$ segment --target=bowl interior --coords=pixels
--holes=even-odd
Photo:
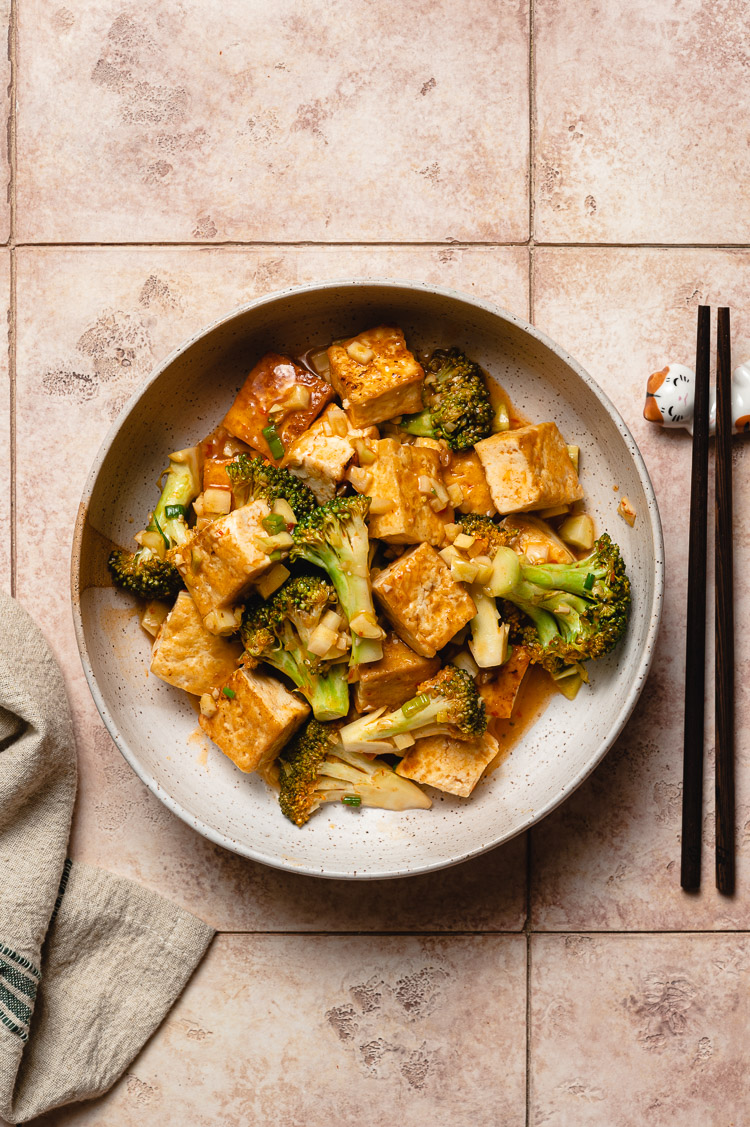
[[[271,865],[324,876],[372,878],[422,872],[454,863],[507,840],[552,810],[599,762],[629,715],[646,675],[658,623],[662,575],[662,549],[658,513],[648,477],[632,437],[602,393],[569,357],[519,319],[461,296],[424,287],[371,282],[315,286],[259,301],[219,322],[172,355],[125,410],[102,447],[84,495],[73,557],[74,614],[83,663],[96,703],[115,741],[138,774],[174,811],[217,843]],[[157,498],[155,485],[170,450],[192,445],[219,422],[250,367],[266,350],[296,353],[384,321],[399,324],[414,348],[461,345],[504,385],[515,404],[533,421],[555,420],[567,441],[581,447],[581,480],[598,528],[609,530],[622,549],[633,587],[633,617],[625,640],[613,655],[591,667],[591,685],[573,703],[555,695],[543,715],[507,757],[465,800],[433,792],[433,809],[399,814],[326,807],[301,831],[281,816],[274,794],[255,776],[244,775],[200,734],[195,708],[187,696],[147,673],[150,648],[128,597],[110,587],[104,563],[112,543],[126,545]],[[633,529],[616,515],[617,500],[625,493],[639,514]]]

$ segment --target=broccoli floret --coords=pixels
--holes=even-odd
[[[432,735],[443,734],[465,741],[478,739],[484,734],[487,724],[484,702],[479,694],[472,676],[464,670],[449,664],[432,678],[419,685],[416,696],[394,711],[385,713],[381,710],[361,717],[344,726],[339,732],[338,739],[347,749],[364,753],[391,750],[390,746],[380,747],[380,742],[409,731],[416,738]]]
[[[287,581],[268,602],[256,600],[248,604],[243,615],[241,637],[247,653],[266,662],[287,675],[309,702],[317,720],[332,720],[346,715],[349,707],[348,674],[348,651],[335,648],[336,631],[330,631],[331,644],[322,656],[310,651],[311,637],[329,610],[335,612],[337,602],[334,588],[320,576],[301,576]]]
[[[369,539],[366,521],[371,499],[362,495],[332,499],[300,519],[292,533],[294,541],[290,554],[292,560],[302,559],[328,572],[352,633],[351,665],[378,661],[382,656],[381,640],[385,634],[377,624],[372,599],[369,566]]]
[[[256,499],[264,499],[271,507],[276,500],[282,499],[288,502],[297,518],[300,519],[314,510],[317,504],[314,494],[302,481],[286,469],[274,466],[259,456],[249,457],[245,454],[239,454],[226,467],[238,505],[243,506]]]
[[[493,411],[482,368],[456,348],[436,350],[425,367],[423,394],[424,410],[418,414],[404,417],[399,425],[408,432],[417,436],[444,439],[452,450],[459,451],[469,448],[492,433]]]
[[[301,828],[324,802],[338,801],[353,807],[362,806],[394,810],[431,807],[431,801],[414,783],[400,776],[384,761],[348,751],[336,739],[336,725],[326,726],[312,719],[282,751],[278,761],[280,785],[279,803],[284,815]]]
[[[499,546],[493,560],[493,575],[488,588],[491,593],[512,603],[532,620],[535,633],[528,632],[524,640],[529,644],[532,661],[541,665],[551,673],[559,673],[564,667],[605,656],[616,646],[625,631],[630,607],[630,585],[618,546],[604,533],[596,542],[590,554],[582,560],[559,564],[529,565],[510,548]]]
[[[187,523],[187,507],[200,492],[201,482],[199,451],[195,447],[171,454],[161,495],[144,533],[145,541],[135,554],[116,548],[109,556],[108,567],[114,583],[133,594],[146,599],[174,597],[182,586],[182,580],[175,566],[164,558],[165,552],[186,542],[191,533]]]

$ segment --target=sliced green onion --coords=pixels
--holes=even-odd
[[[169,504],[165,506],[165,516],[169,519],[177,518],[186,516],[186,506],[179,504]]]
[[[591,590],[594,584],[595,580],[595,575],[592,573],[588,573],[585,580],[583,585],[585,590]]]
[[[401,710],[405,718],[410,718],[427,707],[430,702],[430,698],[428,694],[422,693],[404,703]]]
[[[343,804],[354,807],[359,807],[361,804],[361,796],[354,794],[348,795],[343,795],[341,800]]]
[[[285,532],[287,528],[284,518],[277,514],[273,513],[265,517],[261,521],[263,528],[271,534],[277,534],[281,532]]]
[[[262,433],[267,442],[272,455],[276,460],[280,459],[284,456],[285,450],[283,443],[274,424],[272,423],[262,429]]]
[[[169,540],[163,531],[157,519],[154,515],[153,523],[161,536],[167,549],[171,548],[170,547],[170,542]]]
[[[222,690],[223,695],[227,698],[231,700],[235,698],[236,694],[234,690],[230,688],[225,686]]]

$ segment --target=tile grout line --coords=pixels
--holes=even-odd
[[[10,81],[9,85],[10,111],[8,122],[8,155],[9,171],[8,194],[10,230],[8,243],[10,263],[8,323],[8,349],[10,408],[9,428],[10,494],[10,593],[15,596],[17,572],[17,547],[16,524],[17,504],[16,483],[17,439],[16,422],[17,396],[16,365],[16,255],[15,251],[16,223],[16,136],[17,124],[16,113],[17,91],[17,0],[10,0],[10,17],[8,33],[8,55],[10,66]]]
[[[493,241],[453,240],[392,241],[343,240],[322,242],[299,240],[230,240],[219,242],[146,240],[138,241],[16,241],[14,237],[0,245],[10,249],[112,249],[123,248],[204,249],[290,248],[294,249],[379,248],[386,250],[403,248],[428,249],[492,249],[613,250],[644,250],[649,249],[671,251],[679,250],[750,251],[750,243],[669,243],[647,242],[545,242],[531,236],[524,240]]]
[[[529,42],[528,65],[529,98],[528,141],[528,235],[528,322],[534,324],[534,294],[535,178],[535,124],[536,110],[535,87],[535,0],[529,0]],[[530,828],[526,834],[526,916],[524,928],[526,933],[525,1000],[525,1075],[524,1082],[525,1104],[525,1127],[530,1127],[532,1111],[531,1104],[531,976],[532,944],[532,838]]]
[[[552,936],[562,938],[570,936],[605,937],[613,936],[620,937],[688,937],[707,936],[718,937],[730,935],[750,937],[750,929],[726,929],[722,930],[698,929],[685,930],[679,929],[598,930],[585,928],[554,931],[539,931],[525,926],[520,930],[487,930],[483,929],[443,931],[424,929],[394,931],[390,930],[318,930],[216,929],[216,935],[235,936],[317,937],[344,938],[432,938],[449,940],[454,938],[491,937],[526,939],[528,953],[531,938]],[[527,973],[530,969],[530,960],[527,955]]]

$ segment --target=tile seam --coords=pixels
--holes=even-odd
[[[415,937],[444,938],[489,937],[525,938],[530,941],[532,937],[559,936],[616,936],[620,937],[637,936],[655,937],[662,936],[684,937],[689,936],[750,936],[750,928],[714,930],[708,929],[638,929],[598,930],[583,928],[551,931],[544,931],[525,926],[518,930],[467,929],[454,931],[417,929],[409,930],[311,930],[235,929],[217,928],[216,933],[222,935],[255,935],[304,937],[309,936],[354,937],[391,937],[398,938]]]
[[[17,51],[17,0],[10,0],[10,16],[8,32],[8,55],[10,67],[9,100],[10,108],[7,128],[9,177],[8,189],[9,219],[10,229],[8,243],[10,263],[8,324],[9,408],[10,540],[10,588],[12,596],[16,594],[17,566],[17,541],[16,528],[17,506],[16,479],[17,445],[16,421],[17,401],[16,362],[16,260],[15,247],[16,225],[16,149]]]
[[[393,242],[361,241],[312,242],[296,240],[242,240],[215,242],[142,240],[138,241],[41,241],[35,242],[10,240],[1,245],[11,249],[110,249],[165,248],[186,249],[273,248],[308,249],[369,248],[396,249],[492,249],[609,250],[645,250],[649,249],[669,251],[683,250],[750,251],[750,243],[669,243],[647,242],[546,242],[530,238],[522,241],[397,241]]]

